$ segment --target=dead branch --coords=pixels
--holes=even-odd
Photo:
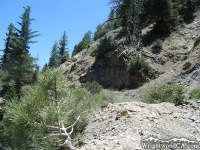
[[[49,136],[62,136],[66,137],[64,144],[61,145],[58,150],[65,148],[63,149],[68,150],[75,150],[76,148],[72,145],[71,141],[71,137],[70,136],[73,132],[74,127],[79,120],[82,114],[86,113],[88,111],[83,111],[77,118],[73,124],[67,127],[65,127],[63,123],[62,123],[61,127],[54,126],[47,126],[47,127],[52,129],[57,130],[60,132],[56,134],[49,134]],[[69,132],[66,131],[69,129],[71,129],[71,131]],[[59,125],[60,126],[60,122]]]

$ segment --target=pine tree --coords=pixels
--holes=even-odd
[[[74,46],[74,49],[72,53],[72,56],[76,55],[78,53],[89,46],[89,44],[92,40],[92,33],[93,32],[89,31],[88,32],[84,34],[84,36],[80,42],[79,41],[78,46],[77,44],[75,48]]]
[[[57,67],[59,63],[58,50],[58,45],[56,40],[52,48],[51,53],[51,57],[50,55],[48,66],[51,67]]]
[[[172,1],[170,0],[152,0],[151,9],[151,15],[159,17],[159,19],[169,20],[172,14]]]
[[[188,19],[193,17],[193,14],[196,9],[196,2],[197,4],[196,0],[187,0],[186,3],[186,11],[185,18]]]
[[[48,68],[48,64],[46,62],[45,65],[43,67],[41,72],[45,72]]]
[[[66,62],[69,58],[69,56],[68,49],[66,47],[68,44],[68,38],[66,34],[66,31],[64,31],[63,35],[59,41],[59,48],[58,46],[59,51],[59,55],[60,63],[63,63],[64,59]]]
[[[111,9],[110,12],[108,19],[109,20],[114,20],[115,18],[115,13],[114,9]]]
[[[4,53],[1,59],[1,65],[2,69],[6,71],[7,70],[8,70],[10,62],[11,62],[11,58],[9,57],[11,57],[13,41],[12,39],[13,39],[15,32],[15,28],[13,24],[11,23],[8,27],[8,33],[6,33],[7,37],[5,40],[5,50],[4,48],[3,53]]]
[[[95,41],[105,35],[106,33],[104,29],[104,26],[102,24],[98,24],[96,28],[96,31],[94,33],[94,41]]]
[[[77,45],[75,43],[74,48],[72,54],[71,58],[72,57],[75,55],[76,55],[77,49]]]
[[[29,51],[30,48],[29,43],[35,43],[35,41],[31,41],[31,39],[37,36],[39,36],[39,34],[34,34],[39,31],[32,31],[30,28],[31,21],[35,19],[30,19],[30,13],[31,11],[29,6],[25,7],[24,8],[24,12],[21,16],[21,22],[18,22],[19,26],[20,24],[21,29],[16,29],[13,25],[9,25],[7,37],[5,46],[4,55],[3,54],[1,65],[3,69],[8,71],[9,77],[5,80],[9,81],[11,79],[15,81],[15,89],[19,95],[21,86],[33,83],[35,80],[37,75],[36,75],[39,70],[39,68],[37,64],[35,64],[36,59],[30,56]]]
[[[29,43],[36,43],[36,41],[31,41],[31,39],[35,37],[41,35],[39,34],[34,34],[38,32],[39,31],[33,31],[30,29],[31,21],[36,20],[31,18],[30,17],[31,7],[29,6],[25,7],[22,8],[24,8],[24,12],[20,17],[22,21],[17,23],[21,26],[21,29],[17,29],[19,33],[19,36],[23,44],[23,50],[27,51],[29,54],[29,50],[30,48]]]
[[[123,30],[126,34],[126,39],[128,44],[132,43],[131,36],[133,33],[134,32],[137,21],[138,14],[137,16],[136,10],[137,2],[139,1],[133,0],[110,0],[109,4],[112,5],[112,10],[113,8],[116,15],[116,17],[120,22],[120,24],[123,28]]]
[[[107,23],[102,24],[98,24],[96,28],[96,31],[94,32],[94,36],[93,40],[95,41],[100,38],[104,36],[104,35],[110,31],[115,29],[119,27],[120,25],[120,20],[116,18],[115,10],[113,9],[111,9],[109,14],[108,19],[106,22]]]
[[[14,43],[15,43],[13,51],[13,67],[15,68],[14,70],[16,74],[14,76],[16,84],[16,89],[19,90],[22,85],[30,84],[30,83],[34,82],[33,77],[35,74],[39,69],[38,65],[33,63],[38,59],[36,59],[30,56],[29,50],[30,48],[29,44],[32,43],[36,43],[36,41],[34,41],[30,40],[37,36],[39,36],[39,34],[34,34],[38,32],[39,31],[32,31],[32,29],[30,29],[31,21],[35,20],[30,18],[31,7],[29,6],[25,7],[23,7],[24,9],[24,13],[20,16],[21,20],[22,21],[17,23],[21,26],[21,29],[16,29],[18,32],[18,37],[15,41]]]
[[[153,17],[157,20],[155,25],[153,31],[158,32],[166,32],[168,33],[172,31],[173,25],[173,21],[174,23],[177,19],[178,11],[178,7],[173,5],[174,3],[173,4],[172,0],[152,0],[151,4],[150,13]]]
[[[0,140],[1,144],[16,150],[28,150],[33,149],[37,150],[68,149],[75,149],[72,145],[72,138],[76,136],[78,133],[82,133],[83,130],[88,123],[88,116],[86,112],[91,111],[98,107],[102,102],[103,100],[98,93],[94,94],[90,93],[85,90],[81,88],[75,89],[70,89],[67,84],[67,78],[63,74],[62,70],[56,69],[47,69],[46,71],[38,75],[38,79],[36,83],[30,86],[29,87],[23,97],[20,98],[20,101],[11,101],[4,109],[4,117],[2,121],[0,121]]]

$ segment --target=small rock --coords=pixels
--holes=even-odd
[[[194,71],[191,76],[192,79],[196,79],[196,77],[200,74],[196,71]]]
[[[96,131],[95,133],[94,131],[93,136],[97,136],[98,135]]]
[[[143,131],[139,131],[140,136],[144,136],[144,135]]]
[[[189,119],[193,122],[196,120],[194,119],[196,118],[192,117],[187,118]]]

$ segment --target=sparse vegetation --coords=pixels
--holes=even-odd
[[[200,36],[197,38],[196,39],[194,43],[193,48],[195,48],[198,44],[199,46],[200,40]]]
[[[196,99],[200,99],[200,87],[195,89],[194,88],[191,92],[190,90],[189,96],[190,94],[190,98]]]
[[[97,48],[94,48],[91,53],[91,56],[93,57],[97,56],[96,55]]]
[[[154,103],[169,102],[177,104],[183,104],[184,102],[185,94],[186,90],[184,86],[182,85],[164,85],[162,86],[156,87],[150,91],[145,95],[145,101],[149,103]]]
[[[159,53],[162,49],[162,44],[163,44],[162,40],[159,39],[157,40],[152,43],[152,48],[151,46],[152,50],[152,53]]]
[[[138,56],[134,56],[132,60],[130,62],[127,67],[127,70],[126,70],[129,75],[136,75],[143,76],[143,77],[147,74],[150,67],[149,68],[149,64],[145,61],[145,58],[141,57],[141,58]]]
[[[186,70],[190,68],[192,64],[190,63],[192,62],[187,62],[189,61],[185,62],[183,66],[183,70]]]
[[[82,84],[83,89],[84,88],[89,92],[94,93],[92,94],[99,93],[101,92],[103,88],[102,87],[98,82],[94,81],[91,82],[87,81],[87,82]]]

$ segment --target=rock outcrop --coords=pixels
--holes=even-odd
[[[131,87],[135,87],[138,81],[142,81],[140,78],[131,76],[126,72],[127,66],[130,61],[134,56],[138,56],[142,55],[150,65],[151,69],[149,73],[150,78],[159,78],[157,77],[165,78],[178,76],[199,61],[200,57],[199,56],[198,46],[193,50],[193,45],[196,38],[200,36],[200,25],[199,27],[200,19],[200,14],[199,10],[196,14],[196,18],[191,23],[178,26],[177,29],[168,36],[164,35],[159,35],[149,34],[150,29],[151,31],[151,26],[150,26],[142,30],[142,39],[143,44],[139,50],[132,46],[127,46],[125,43],[125,38],[120,28],[113,31],[108,32],[105,36],[110,37],[113,42],[117,46],[116,50],[107,53],[103,58],[95,60],[95,58],[91,56],[92,51],[97,48],[98,43],[99,45],[99,40],[95,41],[86,49],[85,49],[73,57],[73,58],[61,65],[70,80],[78,84],[82,82],[92,81],[96,81],[105,87],[110,87],[120,89]],[[154,40],[161,39],[163,42],[163,46],[161,52],[156,54],[151,52],[151,47]]]

